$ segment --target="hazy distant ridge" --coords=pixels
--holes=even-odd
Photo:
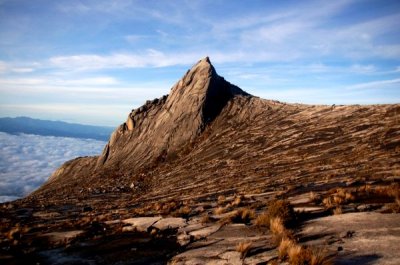
[[[50,121],[46,120],[34,119],[27,117],[22,117],[12,118],[6,117],[4,118],[0,118],[0,131],[5,132],[11,134],[16,134],[21,133],[41,135],[46,136],[57,136],[64,137],[83,138],[94,139],[98,140],[107,141],[110,135],[114,129],[113,127],[97,126],[85,125],[70,123],[63,122],[59,121]]]

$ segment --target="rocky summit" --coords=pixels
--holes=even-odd
[[[384,105],[315,105],[289,104],[260,98],[249,94],[219,76],[207,56],[196,64],[172,87],[170,94],[150,101],[129,113],[126,121],[113,132],[101,155],[94,157],[81,157],[67,162],[54,172],[43,186],[26,198],[1,205],[0,264],[294,264],[398,264],[400,255],[400,104]]]

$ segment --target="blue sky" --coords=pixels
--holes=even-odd
[[[39,118],[91,124],[115,126],[123,122],[131,109],[140,106],[145,100],[166,95],[177,80],[197,61],[206,56],[210,57],[219,74],[253,95],[282,101],[312,104],[363,104],[400,103],[400,2],[383,0],[291,1],[231,1],[225,0],[197,1],[69,0],[0,0],[0,116],[29,116]]]

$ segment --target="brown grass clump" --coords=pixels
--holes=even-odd
[[[217,197],[219,198],[216,200],[218,200],[218,204],[220,204],[220,205],[224,203],[225,203],[226,199],[225,196],[221,195]]]
[[[324,250],[307,247],[302,246],[291,240],[287,238],[283,238],[280,245],[278,249],[279,256],[281,260],[288,258],[290,264],[295,265],[332,265],[332,259],[328,256],[326,251]]]
[[[338,206],[333,210],[333,213],[334,215],[338,215],[342,214],[342,208],[339,206]]]
[[[333,197],[333,202],[337,205],[339,205],[343,203],[344,201],[344,199],[345,195],[344,197],[336,195],[334,196]]]
[[[241,258],[244,259],[246,256],[248,252],[251,248],[252,247],[252,243],[250,242],[242,242],[238,243],[236,247],[236,251],[240,253],[241,254]]]
[[[336,208],[340,206],[341,205],[354,201],[357,199],[355,195],[350,191],[342,188],[337,188],[339,189],[334,190],[332,195],[327,197],[323,199],[323,203],[327,209]]]
[[[165,202],[162,206],[162,213],[167,215],[168,214],[169,214],[177,209],[179,205],[177,201],[174,200],[176,199],[173,199],[168,202]]]
[[[219,215],[224,213],[225,212],[225,208],[223,207],[219,207],[215,209],[214,210],[214,214]]]
[[[281,240],[278,248],[278,252],[279,258],[283,260],[283,259],[287,257],[289,248],[290,248],[295,244],[291,239],[287,238],[282,238],[282,240]]]
[[[254,210],[246,208],[240,208],[232,213],[232,214],[223,218],[219,220],[219,222],[221,225],[225,225],[231,223],[241,223],[248,224],[254,219],[255,215],[255,214]]]
[[[333,262],[332,258],[329,257],[327,251],[323,249],[315,248],[313,249],[311,249],[311,258],[309,262],[310,265],[332,265],[333,263]]]
[[[275,200],[270,202],[266,213],[269,217],[271,219],[275,217],[279,217],[281,219],[284,226],[290,226],[294,224],[295,218],[295,214],[293,208],[288,201],[284,200]]]
[[[400,213],[400,199],[396,199],[395,202],[388,205],[388,209],[393,213]]]
[[[255,221],[255,225],[260,228],[263,227],[269,228],[270,224],[270,218],[268,214],[267,213],[263,213],[259,215],[258,215]]]
[[[236,213],[230,218],[232,218],[232,222],[237,223],[246,223],[244,224],[250,223],[250,221],[254,219],[255,215],[255,214],[254,210],[247,208],[241,208],[236,211]]]
[[[210,219],[209,215],[205,215],[200,219],[200,223],[203,224],[210,223],[211,221],[211,217]]]
[[[172,213],[173,216],[178,217],[188,218],[190,216],[191,212],[191,208],[188,206],[186,205],[179,208],[179,209]]]
[[[329,209],[334,207],[333,199],[331,197],[327,197],[323,199],[323,203],[325,206],[325,207]]]
[[[288,233],[287,232],[287,231],[283,224],[283,222],[280,217],[275,217],[271,219],[270,220],[270,228],[271,232],[275,235],[283,236]]]
[[[243,196],[236,196],[232,203],[230,204],[233,206],[239,206],[241,205],[244,198]]]
[[[318,194],[312,191],[309,193],[309,197],[312,202],[319,203],[321,202],[321,196]]]
[[[289,247],[287,253],[291,265],[299,265],[308,264],[308,262],[311,258],[311,256],[308,250],[299,245],[295,244],[294,244],[290,246]]]

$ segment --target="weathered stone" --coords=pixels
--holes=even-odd
[[[364,212],[362,213],[351,213],[331,216],[320,218],[306,222],[301,233],[302,237],[315,238],[314,241],[305,242],[308,244],[317,244],[322,243],[336,235],[337,239],[331,241],[330,249],[337,252],[339,247],[343,247],[336,259],[337,264],[397,264],[400,259],[400,253],[397,248],[400,244],[400,214],[383,214],[372,212]]]
[[[180,233],[177,237],[177,241],[181,246],[185,246],[191,242],[191,240],[192,236],[191,236],[186,233]]]
[[[67,244],[68,243],[72,240],[83,234],[85,232],[82,230],[73,230],[75,231],[56,232],[47,233],[42,235],[43,237],[47,238],[49,242],[55,245],[63,244]]]
[[[197,240],[201,238],[204,238],[216,232],[220,229],[221,226],[219,225],[211,225],[211,226],[203,228],[199,230],[193,231],[189,233],[192,236]]]
[[[243,263],[241,257],[241,253],[240,253],[236,251],[228,251],[219,255],[220,258],[224,260],[229,264],[234,265],[242,265]]]
[[[131,131],[134,129],[134,124],[133,120],[129,114],[126,122],[127,128],[130,132]]]
[[[187,224],[186,220],[182,218],[163,218],[156,222],[153,226],[154,227],[160,230],[176,229],[179,228],[186,226]]]
[[[136,228],[137,231],[146,232],[147,232],[150,227],[158,221],[161,220],[161,217],[138,217],[136,218],[132,218],[123,220],[122,222],[130,225]]]

